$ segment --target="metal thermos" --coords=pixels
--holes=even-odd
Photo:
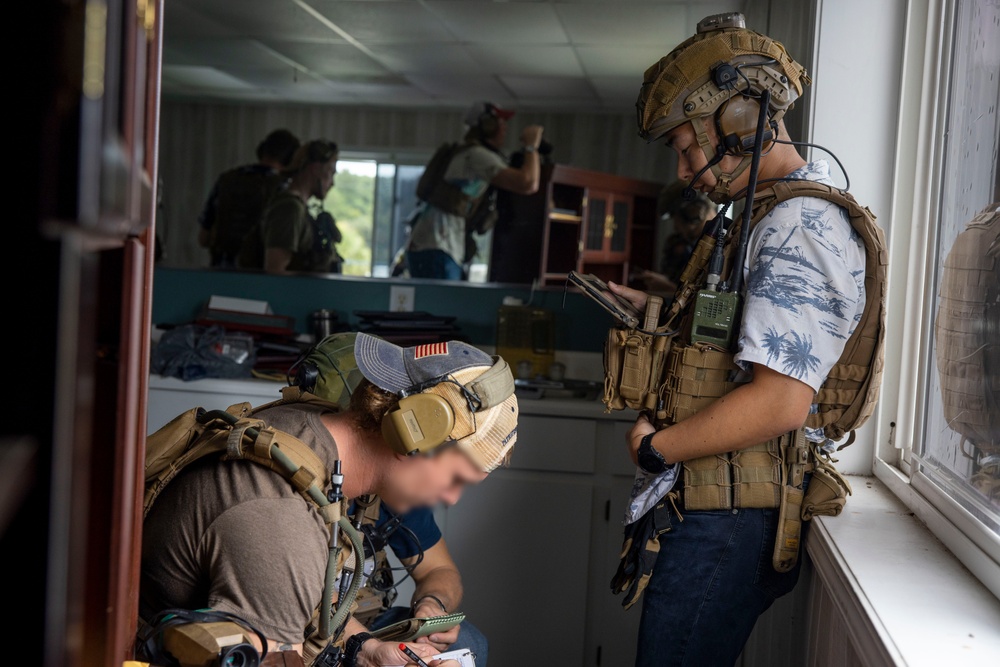
[[[313,332],[316,342],[321,341],[332,334],[336,315],[333,311],[326,309],[319,309],[311,313],[310,318]]]

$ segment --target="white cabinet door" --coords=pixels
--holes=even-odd
[[[622,521],[633,479],[629,477],[613,476],[606,482],[608,486],[595,486],[595,496],[598,503],[604,505],[605,511],[593,527],[594,539],[592,548],[593,558],[591,585],[592,591],[588,600],[588,628],[587,659],[584,664],[588,667],[602,666],[629,667],[635,663],[636,643],[642,604],[641,599],[627,611],[622,606],[623,594],[613,595],[609,584],[619,566],[624,527]]]
[[[462,607],[469,621],[485,634],[489,642],[489,665],[500,667],[575,667],[583,665],[588,597],[587,593],[593,490],[591,476],[530,472],[502,469],[493,473],[482,483],[468,490],[457,504],[448,509],[444,529],[449,548],[463,576],[465,595]]]

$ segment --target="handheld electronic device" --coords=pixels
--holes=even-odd
[[[732,338],[741,296],[735,293],[703,290],[698,293],[694,306],[691,335],[691,342],[706,342],[717,346],[725,350],[729,350],[732,344]]]
[[[614,294],[605,282],[593,274],[582,274],[572,270],[568,276],[568,281],[582,289],[585,294],[594,300],[606,310],[629,328],[635,328],[639,326],[641,314],[631,303]]]

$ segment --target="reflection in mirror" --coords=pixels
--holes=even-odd
[[[416,182],[423,170],[422,165],[400,164],[388,160],[346,157],[339,160],[336,184],[323,202],[323,208],[334,216],[343,235],[338,251],[344,259],[342,273],[346,275],[373,277],[389,277],[405,243],[408,231],[406,221],[417,204],[415,193]]]

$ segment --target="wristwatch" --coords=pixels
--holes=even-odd
[[[639,467],[649,474],[658,474],[667,469],[668,465],[661,453],[653,447],[651,441],[656,432],[654,431],[643,437],[638,449],[637,458]]]
[[[371,633],[362,632],[353,635],[348,638],[345,643],[344,655],[342,664],[346,667],[355,667],[357,658],[361,650],[363,644],[374,637]]]
[[[526,153],[532,153],[537,151],[537,147],[533,145],[527,144],[523,146],[523,151]]]

